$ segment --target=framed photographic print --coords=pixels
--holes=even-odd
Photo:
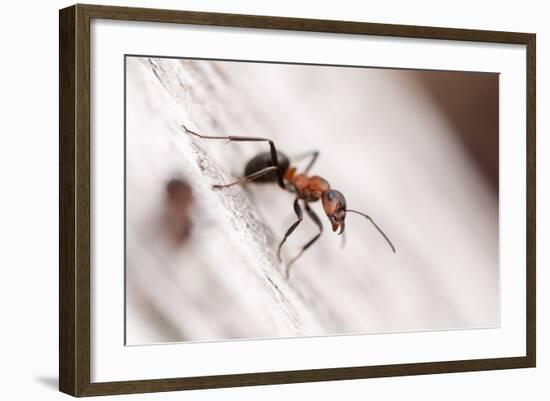
[[[60,391],[76,396],[85,396],[531,367],[535,367],[535,34],[86,5],[76,5],[60,11]]]

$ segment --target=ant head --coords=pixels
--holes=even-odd
[[[342,193],[336,190],[330,190],[323,192],[321,199],[324,210],[328,217],[331,223],[334,232],[340,227],[339,235],[343,233],[345,228],[346,206],[346,201]]]

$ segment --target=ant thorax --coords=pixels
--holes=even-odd
[[[291,184],[295,188],[297,196],[301,199],[303,199],[309,202],[314,202],[319,200],[324,192],[330,190],[330,185],[327,180],[319,176],[309,176],[303,173],[299,174],[295,173],[296,169],[292,167],[287,170],[285,176],[285,180]]]

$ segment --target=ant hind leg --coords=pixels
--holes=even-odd
[[[312,150],[314,151],[309,151],[298,155],[293,157],[293,161],[298,161],[308,157],[311,157],[311,159],[304,170],[304,173],[308,173],[315,163],[320,153],[318,150]]]
[[[181,127],[190,134],[203,139],[213,139],[233,141],[250,142],[268,142],[270,148],[270,152],[272,161],[272,166],[276,167],[277,175],[277,180],[278,184],[282,189],[286,189],[284,181],[283,176],[279,162],[276,149],[274,143],[271,139],[263,137],[232,136],[215,136],[203,135],[188,129],[185,125],[181,124]]]
[[[277,168],[276,166],[270,166],[254,173],[227,184],[216,184],[212,185],[213,190],[214,189],[221,189],[233,186],[239,184],[247,182],[252,181],[265,175],[278,169]]]

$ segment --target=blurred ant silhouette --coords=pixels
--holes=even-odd
[[[317,175],[312,176],[307,175],[319,156],[319,151],[307,152],[295,158],[296,161],[308,157],[312,157],[303,173],[297,173],[295,167],[291,167],[289,158],[283,153],[276,149],[272,139],[261,137],[233,136],[212,136],[200,134],[189,129],[182,124],[182,128],[190,134],[203,139],[223,140],[239,142],[267,142],[270,148],[268,152],[259,153],[245,164],[244,177],[227,184],[214,184],[213,189],[221,189],[248,182],[261,183],[277,183],[280,188],[296,195],[293,206],[297,219],[288,229],[278,247],[277,256],[281,263],[281,249],[286,240],[303,220],[303,213],[299,203],[301,199],[305,210],[310,218],[317,226],[319,231],[311,240],[301,247],[300,252],[289,261],[286,268],[285,277],[289,277],[290,268],[296,261],[322,234],[323,228],[321,221],[316,213],[310,208],[309,203],[321,200],[323,208],[331,224],[334,233],[339,229],[338,235],[343,234],[345,229],[345,220],[347,212],[358,214],[368,219],[388,243],[394,253],[396,252],[395,247],[386,235],[370,216],[359,211],[347,208],[346,200],[341,192],[331,188],[328,181]]]

